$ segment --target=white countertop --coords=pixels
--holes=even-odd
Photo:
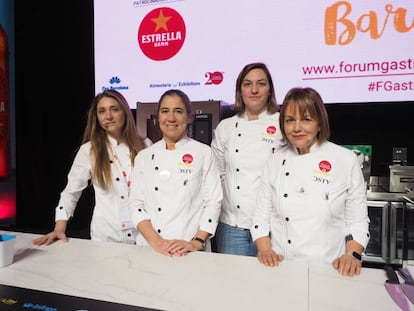
[[[329,265],[309,265],[303,262],[284,261],[278,268],[268,268],[258,263],[257,258],[201,252],[191,253],[184,257],[167,257],[154,251],[150,248],[116,243],[99,242],[81,239],[70,239],[68,243],[58,241],[49,246],[34,247],[31,241],[39,235],[16,232],[0,231],[0,234],[17,234],[14,261],[11,265],[0,268],[0,280],[1,284],[106,301],[157,309],[182,311],[191,310],[309,310],[313,311],[328,310],[399,310],[385,290],[384,283],[386,277],[384,270],[364,268],[360,276],[352,278],[342,277]]]

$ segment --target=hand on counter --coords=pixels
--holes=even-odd
[[[256,240],[255,243],[257,247],[258,251],[258,261],[266,266],[273,267],[278,266],[279,262],[283,261],[284,257],[285,256],[277,254],[271,247],[270,237],[263,237]]]
[[[34,240],[33,239],[33,244],[38,246],[41,245],[49,245],[53,243],[54,241],[58,240],[62,240],[63,242],[67,242],[68,240],[66,236],[65,232],[57,231],[55,230],[41,237]]]
[[[47,234],[42,237],[33,240],[33,244],[36,245],[49,245],[53,243],[54,241],[59,240],[63,240],[61,241],[66,242],[68,241],[67,237],[65,233],[66,231],[67,221],[63,220],[59,220],[55,222],[55,227],[53,231]]]
[[[348,276],[352,277],[355,275],[359,275],[361,271],[362,262],[361,254],[365,248],[361,244],[354,240],[350,233],[345,239],[346,243],[346,252],[340,257],[334,260],[332,264],[335,269],[343,276]]]
[[[188,254],[190,252],[201,250],[193,243],[188,241],[182,240],[173,240],[161,239],[155,243],[151,243],[151,247],[156,251],[165,255],[170,256],[184,256]]]
[[[333,261],[333,266],[341,275],[353,277],[355,275],[359,275],[361,271],[362,262],[351,254],[349,253],[345,253],[345,254],[338,258]]]
[[[278,266],[279,262],[283,261],[283,255],[279,255],[271,249],[272,250],[262,251],[258,250],[258,256],[259,262],[267,266],[273,267]]]
[[[156,251],[167,256],[184,256],[191,252],[201,250],[204,248],[204,245],[197,240],[188,241],[179,239],[164,239],[153,227],[150,221],[146,219],[140,222],[137,227],[138,231],[142,234],[152,248]],[[203,240],[208,237],[208,233],[201,230],[197,232]]]

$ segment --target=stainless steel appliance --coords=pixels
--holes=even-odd
[[[391,165],[389,167],[390,173],[390,177],[389,188],[390,192],[403,193],[409,193],[414,191],[414,166]]]
[[[370,219],[369,229],[371,237],[369,242],[365,251],[364,261],[386,264],[388,260],[389,246],[388,232],[389,224],[389,220],[388,213],[389,215],[390,202],[384,201],[367,201],[368,208],[368,212]]]
[[[413,197],[403,193],[393,193],[379,192],[377,193],[368,193],[368,212],[370,219],[370,230],[371,238],[365,252],[364,261],[367,263],[374,263],[400,265],[405,263],[414,264],[414,204]]]
[[[390,213],[390,230],[389,234],[390,238],[390,252],[389,263],[398,265],[402,265],[404,261],[414,264],[414,204],[403,202],[391,202]]]

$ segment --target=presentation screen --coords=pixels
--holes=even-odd
[[[136,108],[136,102],[156,102],[164,91],[171,88],[182,89],[194,101],[219,100],[230,105],[234,103],[235,80],[243,66],[252,62],[265,62],[272,74],[279,104],[290,87],[312,87],[320,92],[327,104],[342,103],[414,102],[414,1],[360,1],[309,1],[305,0],[287,1],[264,0],[260,1],[242,0],[234,1],[212,0],[207,1],[185,0],[96,0],[94,4],[95,54],[95,89],[97,93],[107,89],[116,89],[121,91],[129,101],[131,108]]]

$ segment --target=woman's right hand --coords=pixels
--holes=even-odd
[[[160,237],[155,241],[153,241],[149,243],[154,250],[160,253],[170,257],[175,255],[173,251],[171,251],[175,249],[173,248],[176,247],[176,240],[168,240]]]
[[[49,245],[56,241],[57,240],[62,240],[63,242],[67,242],[68,240],[64,231],[59,231],[55,230],[45,235],[34,240],[33,239],[33,244],[38,246],[41,245]]]
[[[257,255],[259,262],[265,265],[265,266],[272,267],[278,266],[279,262],[283,261],[284,257],[285,256],[277,254],[272,248],[271,245],[271,241],[270,237],[266,236],[264,237],[258,238],[255,242],[256,246],[258,250],[258,255]]]
[[[278,266],[279,262],[283,261],[284,257],[283,255],[278,255],[274,250],[270,249],[271,250],[259,250],[258,253],[258,261],[266,266],[273,267]]]

